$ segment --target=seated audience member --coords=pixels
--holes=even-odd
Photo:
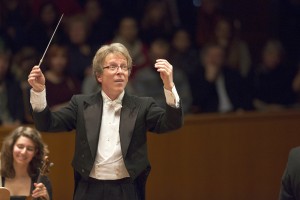
[[[200,62],[199,55],[198,51],[192,47],[191,40],[189,33],[184,29],[180,28],[175,31],[172,39],[171,48],[170,59],[173,64],[174,67],[179,68],[185,72],[188,78],[192,76],[198,67]]]
[[[38,55],[37,51],[32,47],[24,47],[21,49],[15,54],[13,63],[12,67],[12,71],[18,82],[20,82],[23,97],[23,101],[25,116],[24,114],[25,119],[25,123],[31,123],[33,122],[32,117],[32,115],[30,111],[30,104],[29,100],[30,94],[30,86],[28,83],[28,75],[30,72],[31,68],[30,66],[34,65],[39,62],[40,57]]]
[[[84,14],[90,25],[91,26],[89,38],[88,39],[90,44],[95,44],[95,46],[100,46],[112,40],[114,28],[114,23],[108,18],[106,14],[107,10],[104,9],[100,1],[98,0],[87,0],[84,5]]]
[[[8,126],[17,126],[19,125],[23,122],[24,118],[23,99],[22,93],[19,82],[16,81],[12,75],[10,69],[10,61],[11,57],[9,53],[6,53],[0,52],[0,124]]]
[[[91,61],[93,57],[94,52],[94,48],[88,42],[89,29],[89,25],[85,17],[81,15],[76,15],[71,17],[68,21],[67,26],[67,33],[69,37],[68,49],[69,55],[69,67],[68,69],[69,73],[75,77],[81,82],[83,81],[85,75],[91,71]]]
[[[48,43],[55,29],[60,17],[60,15],[56,6],[54,2],[50,1],[46,1],[41,4],[39,10],[39,16],[35,18],[33,22],[30,26],[27,32],[27,37],[28,37],[26,41],[28,46],[32,46],[41,54],[42,54]],[[62,27],[58,28],[53,38],[53,42],[62,42],[65,37],[64,33]]]
[[[202,47],[209,41],[213,38],[215,27],[218,21],[221,17],[221,13],[219,4],[221,3],[217,0],[202,0],[201,3],[201,7],[200,5],[197,12],[196,27],[196,40],[198,47]]]
[[[171,35],[171,32],[175,25],[174,21],[172,17],[171,10],[167,1],[152,0],[147,2],[147,4],[145,8],[144,15],[141,20],[141,35],[142,39],[146,44],[150,46],[150,45],[156,38],[161,37],[167,37]]]
[[[161,85],[161,80],[154,67],[154,64],[158,58],[168,59],[170,47],[167,41],[163,39],[157,39],[152,42],[150,49],[149,56],[152,64],[149,65],[141,69],[137,72],[135,77],[129,81],[128,85],[127,90],[133,94],[140,96],[148,96],[153,97],[160,107],[165,108],[166,104],[163,88]],[[179,68],[175,68],[173,65],[174,77],[174,83],[176,84],[176,88],[182,100],[184,112],[189,112],[192,101],[192,97],[188,80],[183,70]]]
[[[300,200],[300,161],[299,156],[300,158],[300,147],[296,147],[291,150],[289,154],[288,159],[287,165],[283,174],[282,180],[281,183],[281,187],[280,191],[279,200]]]
[[[148,55],[148,51],[145,45],[139,38],[138,35],[138,27],[137,22],[134,18],[130,17],[124,17],[121,21],[119,25],[118,31],[116,36],[114,37],[113,42],[115,42],[123,44],[128,50],[132,58],[134,63],[134,67],[132,72],[131,73],[131,78],[133,78],[136,72],[140,69],[144,67],[149,64]]]
[[[2,145],[1,154],[1,173],[2,187],[6,187],[10,192],[11,200],[22,200],[28,199],[29,196],[40,199],[51,200],[52,198],[52,191],[51,184],[47,176],[40,176],[40,183],[36,183],[40,173],[39,169],[42,167],[42,162],[44,158],[48,152],[47,147],[43,142],[40,133],[34,129],[29,127],[24,127],[22,126],[17,128],[10,134],[5,138]]]
[[[217,22],[213,39],[213,41],[223,47],[225,51],[225,62],[226,66],[236,70],[240,73],[242,77],[247,77],[248,74],[250,69],[251,62],[251,58],[249,50],[247,44],[237,36],[234,29],[234,25],[228,20],[227,20],[223,18]]]
[[[245,89],[243,80],[237,71],[230,69],[231,68],[224,65],[224,50],[220,45],[216,44],[209,44],[203,48],[201,58],[202,66],[199,67],[198,72],[193,74],[195,75],[192,78],[192,89],[194,102],[193,104],[195,108],[194,112],[219,112],[224,113],[238,110],[243,109],[251,109],[250,101],[247,97]]]
[[[269,40],[264,47],[262,51],[262,59],[261,63],[258,67],[253,70],[249,76],[249,81],[252,85],[252,90],[254,101],[254,105],[256,109],[263,110],[277,110],[290,105],[294,103],[295,96],[292,90],[292,82],[294,75],[293,68],[288,68],[288,66],[285,66],[283,62],[283,50],[282,46],[280,42],[276,40]]]
[[[81,90],[80,85],[78,80],[69,75],[67,71],[68,69],[68,53],[66,48],[59,45],[55,44],[49,47],[46,57],[45,62],[47,69],[45,72],[45,77],[47,81],[47,101],[49,106],[52,110],[56,110],[68,103],[70,99],[74,94],[78,94]]]
[[[28,4],[28,1],[10,0],[1,0],[0,3],[0,11],[1,15],[0,20],[0,35],[4,36],[3,40],[4,38],[5,43],[14,53],[20,49],[24,44],[26,36],[26,31],[25,31],[30,21],[31,13],[31,8]]]

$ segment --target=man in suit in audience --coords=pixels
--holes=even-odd
[[[296,147],[291,150],[289,154],[287,165],[282,178],[280,194],[279,200],[300,200],[300,147]]]
[[[152,98],[131,96],[124,91],[132,68],[132,60],[126,48],[122,44],[114,43],[110,45],[102,46],[97,52],[93,60],[93,70],[97,81],[101,86],[101,92],[89,95],[76,95],[72,97],[69,105],[56,112],[51,112],[46,101],[45,77],[38,66],[34,66],[28,78],[28,82],[32,86],[31,95],[31,102],[35,124],[40,131],[68,131],[76,129],[75,153],[72,163],[74,170],[75,183],[74,200],[80,200],[115,200],[138,200],[145,199],[145,186],[147,177],[150,171],[150,164],[147,156],[146,131],[161,133],[181,128],[183,121],[182,107],[173,80],[173,72],[172,65],[164,59],[158,59],[154,66],[160,75],[163,82],[167,105],[165,110],[159,107]]]

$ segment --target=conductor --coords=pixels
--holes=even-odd
[[[50,111],[46,101],[46,93],[45,78],[39,66],[34,66],[28,77],[28,82],[32,87],[30,100],[33,111],[34,122],[39,131],[69,131],[76,129],[75,151],[72,163],[74,171],[75,186],[74,195],[74,200],[145,200],[145,185],[150,169],[150,165],[147,154],[147,131],[158,133],[166,132],[180,128],[183,123],[183,114],[181,104],[173,80],[173,67],[167,60],[158,59],[154,66],[162,79],[166,100],[166,109],[163,109],[156,104],[153,98],[132,96],[124,91],[132,68],[132,60],[127,49],[121,43],[114,43],[102,46],[96,53],[93,60],[93,70],[96,80],[102,86],[100,92],[89,95],[74,95],[67,106],[55,112]]]

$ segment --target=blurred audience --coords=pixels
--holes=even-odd
[[[146,6],[145,10],[144,15],[141,21],[141,35],[144,42],[148,45],[150,45],[153,40],[159,37],[167,37],[171,35],[171,32],[175,25],[174,20],[173,22],[171,11],[167,1],[151,0],[149,0],[147,5]]]
[[[28,74],[29,74],[31,70],[31,66],[32,66],[36,65],[39,61],[38,53],[37,52],[34,48],[30,47],[24,47],[21,49],[15,55],[12,64],[12,72],[14,75],[16,79],[20,84],[22,92],[24,109],[25,115],[24,114],[25,122],[31,123],[33,122],[32,117],[32,115],[30,109],[30,101],[29,103],[30,95],[30,91],[31,87],[28,83]]]
[[[81,0],[41,0],[30,0],[26,2],[28,2],[32,8],[33,13],[36,17],[38,15],[41,5],[48,2],[51,2],[56,5],[57,8],[60,13],[64,13],[65,16],[71,16],[79,13],[82,11],[81,2],[84,2]]]
[[[157,59],[167,59],[168,61],[170,51],[170,47],[169,43],[165,40],[161,38],[158,38],[151,43],[149,55],[151,62],[149,65],[139,70],[136,74],[134,78],[130,80],[126,90],[131,93],[140,96],[146,96],[153,97],[160,106],[164,108],[166,103],[165,98],[163,87],[161,85],[161,80],[158,73],[154,67],[154,65]],[[179,95],[182,100],[184,112],[189,112],[192,101],[192,97],[188,80],[183,70],[174,66],[173,67],[174,75],[173,79],[176,86],[177,91]]]
[[[195,36],[197,44],[199,47],[203,47],[207,42],[212,40],[215,30],[216,25],[218,21],[221,17],[222,16],[219,9],[219,0],[202,0],[199,9],[197,17],[196,26],[196,36]]]
[[[89,44],[93,44],[97,47],[99,47],[104,44],[111,40],[113,35],[114,30],[114,26],[112,22],[106,15],[105,11],[102,6],[99,0],[86,0],[84,7],[84,13],[88,22],[91,26],[90,30],[90,34],[88,40]]]
[[[284,65],[284,52],[283,48],[281,44],[278,40],[268,40],[262,49],[261,58],[261,63],[255,68],[253,70],[249,76],[249,80],[248,83],[252,84],[252,90],[255,108],[261,110],[279,110],[287,106],[291,106],[295,101],[295,96],[292,89],[292,82],[294,75],[294,68]]]
[[[190,34],[183,28],[178,28],[174,33],[171,43],[171,47],[170,60],[175,68],[179,68],[186,73],[187,77],[190,77],[195,73],[200,61],[199,57],[199,53],[197,49],[193,46],[191,41]]]
[[[90,73],[91,69],[91,64],[95,49],[92,45],[88,43],[88,39],[90,27],[84,15],[76,15],[69,18],[67,25],[67,33],[69,37],[68,49],[69,53],[70,63],[69,69],[70,74],[74,76],[81,82],[82,82],[86,74]]]
[[[2,31],[2,34],[1,34],[9,48],[14,52],[18,51],[24,44],[26,40],[26,29],[28,24],[31,19],[31,8],[28,4],[27,1],[13,0],[1,0],[0,3],[0,11],[1,15],[0,20],[0,31]]]
[[[240,73],[242,77],[247,77],[248,74],[250,69],[251,63],[251,58],[248,46],[244,41],[239,38],[235,32],[235,29],[234,24],[224,18],[221,19],[217,21],[214,34],[212,41],[222,46],[225,51],[225,62],[226,66],[236,70]],[[239,22],[235,19],[236,26],[238,26]]]
[[[26,44],[27,46],[31,46],[35,48],[36,50],[42,54],[48,43],[55,29],[60,17],[60,15],[56,6],[55,5],[52,1],[46,1],[46,2],[42,4],[39,10],[39,16],[33,19],[35,20],[31,23],[31,24],[28,30]],[[65,38],[62,27],[58,28],[54,36],[53,41],[54,42],[62,42]]]
[[[121,21],[119,25],[118,31],[112,42],[122,43],[128,50],[131,56],[133,61],[134,67],[131,73],[130,77],[133,78],[135,73],[140,69],[144,67],[149,64],[148,54],[148,50],[145,44],[139,39],[138,34],[138,26],[137,22],[134,18],[130,17],[124,17]]]
[[[51,110],[57,110],[61,107],[68,103],[73,95],[80,93],[81,89],[79,81],[68,74],[68,65],[69,59],[67,49],[64,47],[56,44],[52,44],[49,49],[46,57],[45,62],[47,69],[45,72],[45,76],[47,83],[47,103]]]
[[[16,81],[11,72],[11,57],[10,53],[6,53],[0,52],[0,124],[6,126],[17,126],[24,122],[24,109],[22,93],[19,82]]]
[[[198,71],[192,78],[192,84],[191,84],[194,102],[193,103],[193,112],[219,112],[223,113],[241,110],[248,110],[252,108],[249,97],[246,93],[246,87],[242,78],[237,71],[233,70],[225,65],[225,54],[224,50],[220,45],[211,43],[213,44],[208,44],[202,49],[201,56],[201,66],[199,66]]]
[[[242,38],[247,38],[241,27],[241,21],[246,22],[244,18],[238,18],[230,13],[229,7],[222,0],[207,0],[187,2],[183,0],[149,0],[145,1],[99,0],[32,0],[28,1],[14,0],[2,0],[0,4],[0,52],[12,52],[8,57],[8,67],[1,81],[1,110],[1,115],[5,117],[1,120],[11,124],[32,121],[28,103],[29,87],[27,81],[28,67],[37,64],[43,53],[62,13],[65,15],[55,34],[51,44],[56,44],[59,49],[55,58],[61,67],[50,67],[49,63],[44,62],[41,67],[48,65],[47,77],[53,85],[53,91],[63,88],[57,85],[63,84],[69,92],[58,104],[67,102],[71,94],[81,92],[87,94],[99,91],[99,86],[95,79],[90,66],[96,49],[101,45],[112,42],[119,42],[125,45],[133,58],[133,70],[130,77],[132,83],[139,84],[129,84],[128,89],[140,95],[147,95],[154,96],[159,102],[164,89],[159,87],[157,74],[153,70],[153,64],[158,57],[167,58],[173,66],[176,84],[183,86],[177,88],[184,101],[185,112],[226,112],[252,109],[252,101],[256,109],[263,110],[275,110],[292,107],[297,103],[300,105],[300,68],[296,68],[295,59],[298,52],[294,42],[295,32],[290,39],[288,30],[282,32],[284,37],[280,36],[285,48],[289,53],[286,60],[283,55],[283,48],[279,41],[270,41],[265,47],[261,56],[261,62],[257,65],[258,58],[254,44],[245,42]],[[4,92],[2,82],[9,82],[9,88],[16,87],[23,92]],[[74,87],[69,85],[69,80],[74,81]],[[194,106],[190,110],[192,99]],[[14,101],[6,100],[11,97]],[[48,51],[46,57],[50,56]],[[2,106],[7,104],[11,106]]]

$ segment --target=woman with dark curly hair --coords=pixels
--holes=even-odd
[[[1,168],[2,186],[7,188],[10,192],[11,200],[15,200],[28,199],[28,197],[31,197],[39,199],[52,200],[52,189],[51,184],[47,176],[43,176],[39,177],[40,169],[42,165],[42,162],[48,153],[47,145],[43,142],[40,133],[36,130],[29,127],[24,127],[22,126],[17,128],[10,134],[5,138],[2,145],[1,154]],[[38,177],[40,178],[38,183],[36,184]]]

